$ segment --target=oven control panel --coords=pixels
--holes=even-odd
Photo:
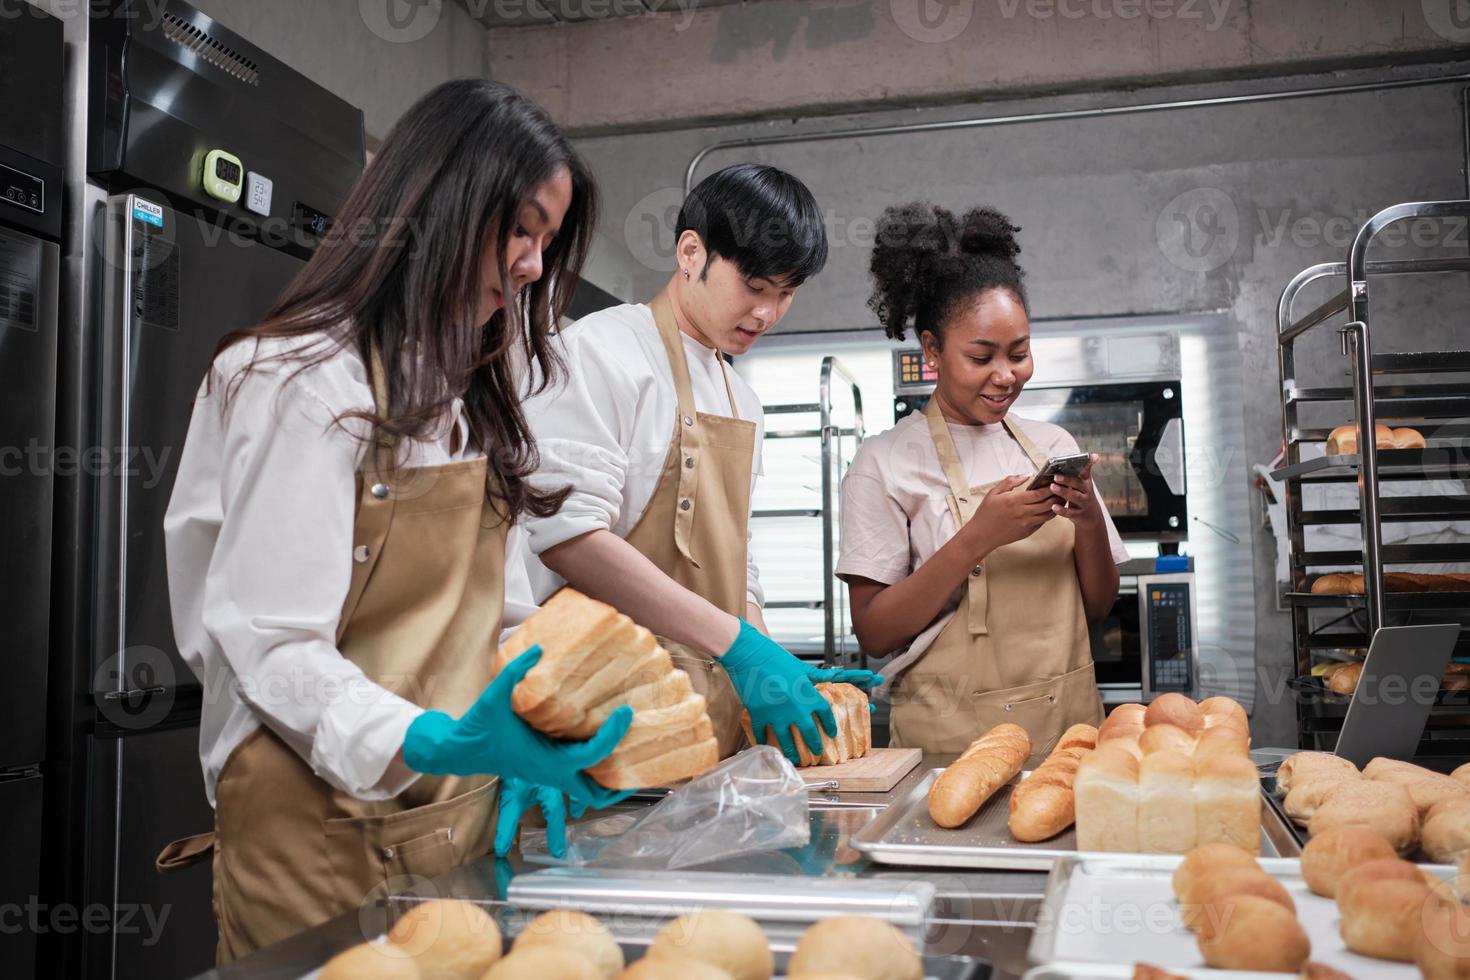
[[[1193,697],[1197,689],[1198,649],[1194,626],[1194,573],[1179,573],[1138,577],[1139,635],[1142,652],[1145,696],[1168,692],[1179,692]]]

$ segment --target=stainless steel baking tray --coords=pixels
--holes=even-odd
[[[1022,843],[1013,839],[1008,828],[1010,793],[1029,772],[1022,773],[995,793],[968,824],[956,829],[941,829],[929,816],[927,805],[928,790],[942,769],[935,769],[926,774],[901,800],[895,802],[849,840],[849,845],[875,862],[892,865],[1007,870],[1049,870],[1058,858],[1077,854],[1075,831],[1072,827],[1055,838],[1037,843]],[[1262,855],[1266,857],[1289,857],[1301,853],[1296,839],[1275,808],[1262,802]]]
[[[1193,934],[1182,926],[1171,877],[1182,859],[1179,855],[1075,854],[1059,859],[1052,870],[1027,957],[1035,965],[1057,964],[1071,976],[1105,976],[1097,968],[1144,961],[1170,971],[1206,969]],[[1338,932],[1338,916],[1335,901],[1312,894],[1301,878],[1299,858],[1261,858],[1260,866],[1284,885],[1295,903],[1297,916],[1312,943],[1311,958],[1355,977],[1412,978],[1419,974],[1413,965],[1366,958],[1347,950]],[[1426,865],[1425,869],[1451,881],[1456,869],[1443,865]]]

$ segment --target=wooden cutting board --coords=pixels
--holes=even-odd
[[[836,792],[888,792],[921,762],[922,752],[920,748],[874,748],[863,758],[839,764],[801,768],[796,770],[807,783],[837,781]]]

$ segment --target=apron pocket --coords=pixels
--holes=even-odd
[[[977,728],[976,719],[966,702],[972,697],[962,686],[962,680],[949,673],[925,673],[912,669],[904,673],[891,690],[890,746],[919,747],[930,753],[959,753],[998,721],[985,728]]]
[[[1026,763],[1026,769],[1035,768],[1053,749],[1066,729],[1072,725],[1082,723],[1096,725],[1101,722],[1101,700],[1095,681],[1091,662],[1058,677],[1014,688],[980,694],[975,697],[976,719],[983,731],[1002,723],[1014,723],[1025,729],[1032,742],[1032,752]]]
[[[398,844],[385,846],[381,851],[385,879],[390,881],[401,876],[413,876],[432,878],[449,871],[460,863],[455,845],[455,835],[453,827],[437,828],[429,833]]]

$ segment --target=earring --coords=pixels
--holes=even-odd
[[[690,273],[688,269],[683,269],[683,275],[686,281],[688,281],[690,277]]]

